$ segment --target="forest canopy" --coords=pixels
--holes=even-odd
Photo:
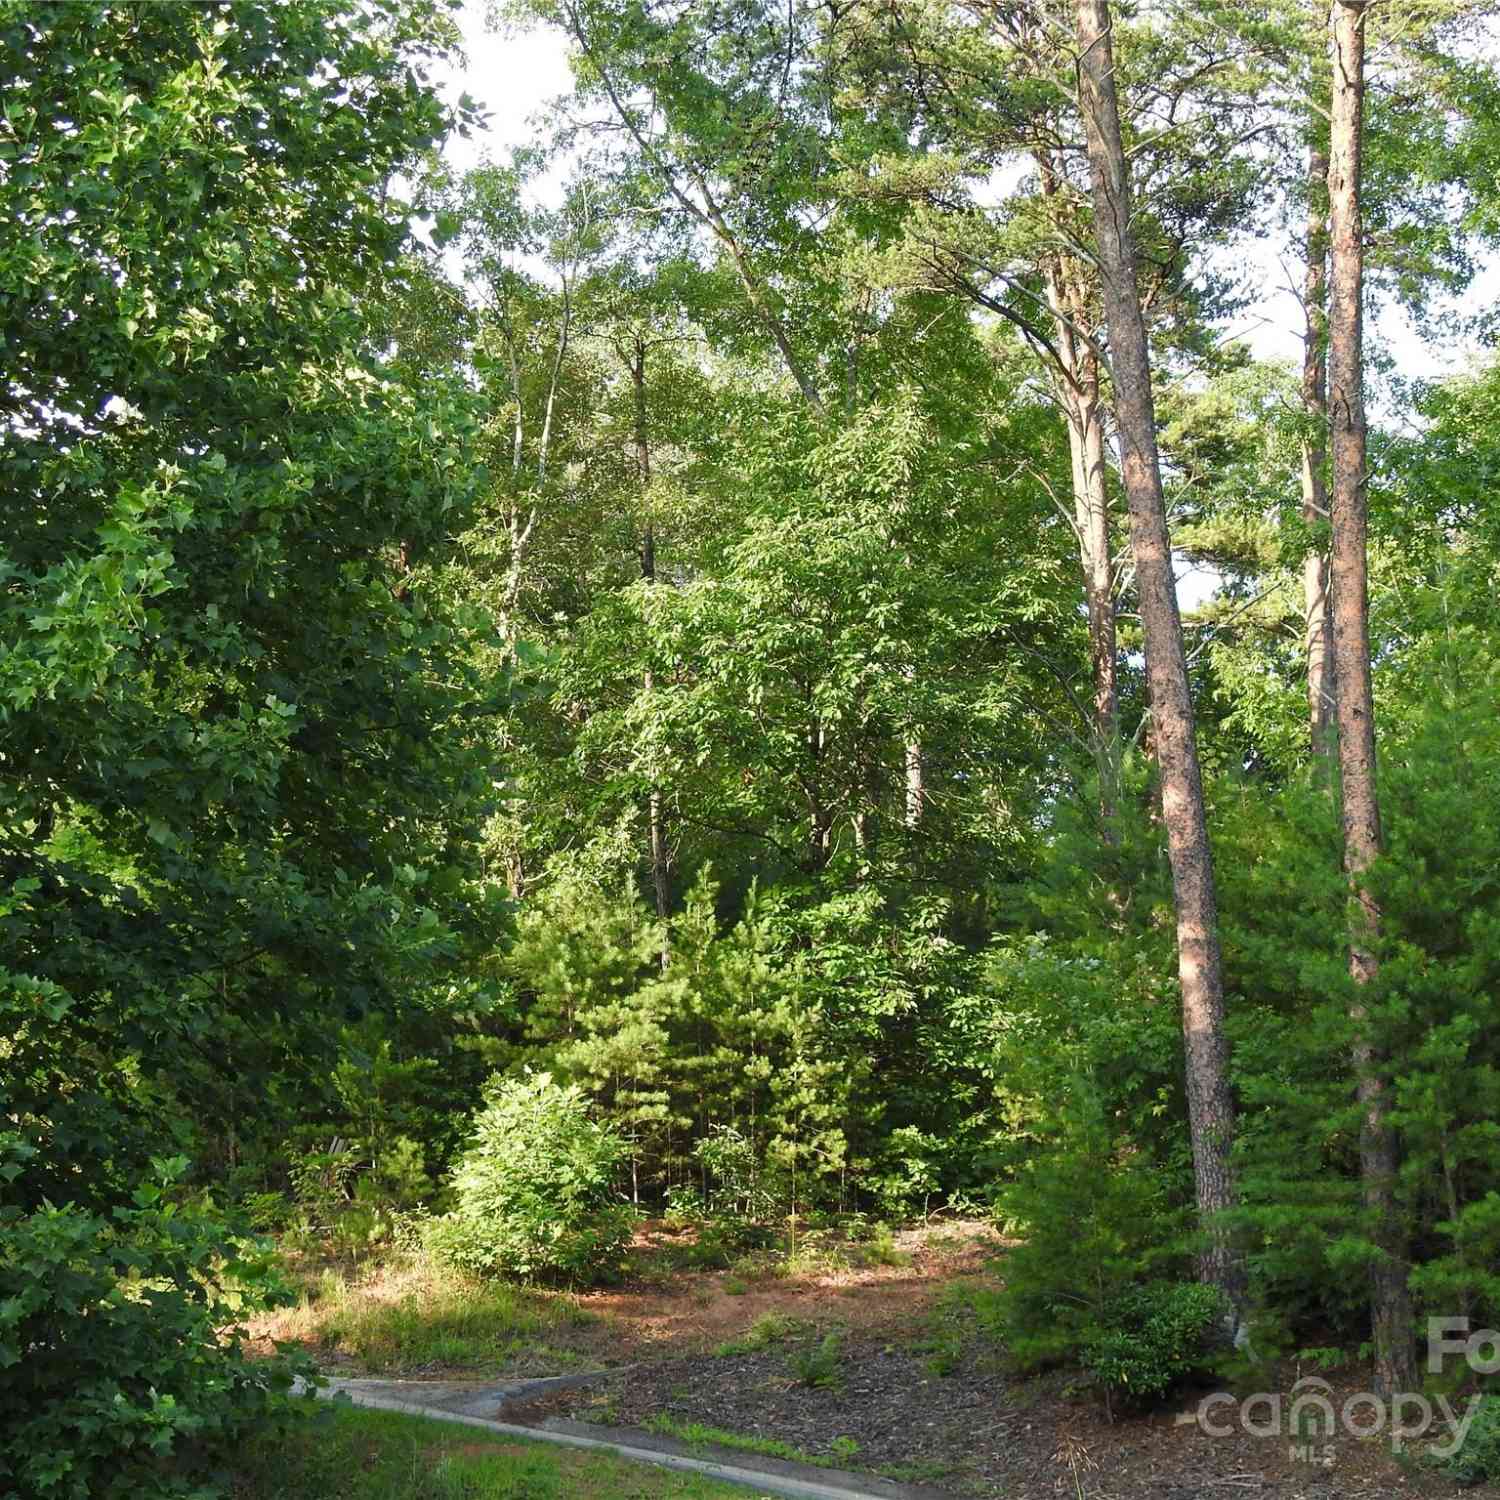
[[[1500,1323],[1500,620],[1500,369],[1478,284],[1500,233],[1500,95],[1494,6],[1462,0],[1036,5],[510,0],[489,24],[554,32],[574,79],[518,150],[488,150],[484,106],[447,89],[462,37],[451,0],[0,0],[0,335],[5,493],[0,629],[0,1490],[30,1496],[186,1494],[238,1434],[291,1418],[298,1356],[251,1357],[236,1320],[286,1295],[279,1257],[289,1244],[422,1245],[470,1274],[575,1285],[616,1276],[637,1220],[675,1213],[732,1240],[789,1223],[983,1213],[1010,1231],[1004,1343],[1022,1361],[1088,1361],[1119,1298],[1187,1288],[1211,1342],[1367,1345],[1378,1390],[1417,1389],[1417,1329],[1428,1314]],[[1462,375],[1418,381],[1365,325],[1380,307],[1477,352]],[[1298,287],[1298,358],[1264,359],[1236,336],[1277,263]]]

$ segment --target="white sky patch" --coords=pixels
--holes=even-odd
[[[1480,256],[1477,275],[1463,295],[1434,304],[1430,328],[1424,335],[1404,309],[1384,299],[1370,299],[1366,338],[1372,349],[1394,360],[1394,376],[1400,380],[1434,380],[1467,370],[1482,353],[1482,346],[1462,332],[1466,320],[1500,302],[1500,257],[1489,251]],[[1300,265],[1286,258],[1286,247],[1272,236],[1240,244],[1216,257],[1219,263],[1239,261],[1258,290],[1254,300],[1238,317],[1225,322],[1226,336],[1247,342],[1257,358],[1289,362],[1300,368],[1302,357],[1303,313],[1300,298],[1289,282],[1303,273]]]
[[[561,33],[549,28],[506,36],[490,30],[484,22],[485,4],[469,0],[460,16],[467,66],[447,68],[447,91],[452,99],[466,92],[490,114],[488,129],[465,139],[453,137],[444,155],[454,168],[464,172],[487,159],[502,160],[512,148],[531,142],[537,134],[530,121],[548,101],[571,90],[572,80],[566,43]]]

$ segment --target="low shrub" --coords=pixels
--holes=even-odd
[[[789,1357],[788,1366],[797,1383],[811,1389],[839,1389],[843,1383],[843,1340],[840,1332],[834,1331],[824,1336],[815,1346],[796,1351]]]
[[[1090,1336],[1112,1326],[1113,1311],[1141,1285],[1170,1278],[1187,1260],[1184,1208],[1166,1173],[1128,1139],[1119,1135],[1095,1087],[1079,1076],[1061,1108],[1055,1135],[996,1197],[1007,1228],[1022,1240],[1006,1252],[1001,1269],[1004,1281],[995,1318],[1008,1353],[1024,1369],[1076,1360]]]
[[[1133,1401],[1159,1399],[1205,1368],[1214,1350],[1215,1333],[1225,1317],[1225,1298],[1217,1288],[1198,1283],[1154,1282],[1133,1289],[1116,1300],[1103,1315],[1100,1326],[1086,1334],[1083,1345],[1083,1362],[1110,1398],[1119,1395]]]
[[[342,1138],[335,1137],[325,1145],[321,1143],[308,1146],[295,1153],[290,1161],[289,1172],[302,1229],[310,1236],[331,1232],[352,1195],[354,1181],[358,1168],[358,1157],[353,1147]]]
[[[198,1484],[216,1465],[216,1457],[250,1431],[271,1431],[294,1411],[290,1391],[295,1374],[313,1375],[310,1364],[285,1357],[251,1363],[242,1353],[236,1319],[286,1298],[267,1255],[234,1241],[229,1225],[204,1204],[175,1202],[169,1188],[184,1163],[158,1162],[158,1181],[136,1189],[133,1208],[118,1207],[108,1216],[72,1206],[0,1207],[0,1494],[46,1497],[50,1500],[141,1500],[210,1493]]]
[[[912,1255],[897,1248],[894,1231],[887,1224],[877,1223],[872,1227],[869,1239],[857,1249],[857,1258],[864,1266],[902,1268],[912,1265]]]
[[[428,1236],[434,1252],[457,1267],[481,1275],[589,1284],[616,1273],[637,1215],[615,1192],[616,1172],[625,1154],[625,1145],[610,1128],[591,1119],[581,1090],[555,1084],[548,1074],[492,1082],[474,1122],[471,1141],[451,1179],[455,1210],[432,1223]]]
[[[1477,1485],[1500,1478],[1500,1396],[1486,1394],[1478,1397],[1471,1423],[1457,1452],[1441,1462],[1441,1471],[1463,1486]]]
[[[977,1342],[980,1347],[1001,1343],[1005,1304],[1003,1291],[987,1286],[957,1282],[946,1288],[935,1301],[927,1320],[927,1333],[916,1346],[927,1355],[923,1365],[931,1374],[942,1377],[953,1374],[962,1364],[971,1343]]]

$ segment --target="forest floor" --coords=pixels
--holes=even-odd
[[[575,1296],[451,1285],[428,1265],[374,1266],[353,1274],[320,1269],[301,1308],[261,1324],[257,1333],[306,1342],[329,1372],[441,1379],[610,1371],[601,1379],[499,1410],[505,1422],[536,1425],[560,1419],[649,1432],[699,1445],[861,1470],[969,1496],[1027,1500],[1063,1495],[1078,1500],[1348,1500],[1352,1497],[1455,1496],[1462,1492],[1413,1450],[1394,1456],[1387,1438],[1341,1435],[1307,1444],[1292,1441],[1286,1421],[1274,1438],[1245,1432],[1242,1416],[1265,1425],[1268,1408],[1221,1407],[1210,1415],[1227,1435],[1213,1436],[1193,1417],[1204,1390],[1150,1413],[1111,1417],[1077,1375],[1020,1376],[1009,1368],[987,1324],[1003,1270],[1003,1244],[982,1224],[942,1222],[864,1246],[803,1242],[795,1255],[760,1253],[723,1270],[697,1269],[692,1238],[649,1225],[634,1246],[632,1275],[621,1287]],[[1368,1384],[1353,1367],[1327,1375],[1337,1407]],[[1284,1411],[1299,1371],[1289,1371],[1281,1387]],[[1461,1493],[1500,1496],[1500,1487]]]

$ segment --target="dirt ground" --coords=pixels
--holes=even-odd
[[[958,1494],[1036,1500],[1061,1494],[1097,1500],[1193,1500],[1197,1497],[1251,1495],[1287,1500],[1336,1500],[1356,1496],[1453,1496],[1459,1489],[1434,1475],[1395,1463],[1379,1441],[1340,1440],[1308,1457],[1295,1455],[1287,1438],[1209,1437],[1169,1412],[1109,1421],[1093,1401],[1044,1384],[1009,1385],[1003,1376],[972,1357],[939,1377],[910,1351],[855,1335],[846,1346],[847,1375],[838,1390],[809,1390],[789,1377],[784,1350],[742,1357],[685,1356],[628,1372],[599,1389],[560,1393],[544,1403],[504,1410],[506,1421],[539,1421],[552,1414],[617,1426],[651,1426],[664,1415],[680,1427],[695,1423],[753,1438],[770,1438],[839,1465],[942,1486]]]
[[[1463,1491],[1411,1454],[1395,1459],[1386,1440],[1340,1436],[1308,1445],[1244,1432],[1236,1408],[1210,1412],[1210,1424],[1234,1429],[1227,1437],[1203,1432],[1193,1415],[1206,1391],[1182,1398],[1165,1410],[1110,1419],[1096,1397],[1063,1376],[1023,1379],[1009,1373],[990,1339],[962,1326],[962,1311],[934,1319],[941,1298],[954,1287],[995,1285],[995,1254],[1003,1248],[980,1224],[944,1224],[898,1236],[897,1247],[911,1262],[756,1281],[737,1296],[740,1280],[726,1273],[685,1273],[659,1284],[598,1293],[583,1302],[602,1316],[617,1355],[634,1366],[602,1385],[559,1393],[546,1402],[506,1410],[507,1420],[541,1420],[550,1415],[627,1426],[691,1429],[692,1424],[781,1443],[838,1465],[931,1484],[964,1495],[1030,1500],[1061,1495],[1083,1500],[1232,1500],[1236,1495],[1295,1500],[1500,1495],[1493,1487]],[[818,1389],[799,1381],[791,1363],[797,1354],[818,1348],[829,1332],[840,1334],[838,1382]],[[743,1336],[768,1315],[795,1320],[795,1331],[762,1350],[737,1354],[714,1350]],[[1364,1386],[1355,1371],[1332,1381],[1335,1407]],[[933,1328],[948,1328],[944,1357],[937,1357]]]
[[[556,1417],[691,1437],[706,1428],[779,1444],[821,1461],[993,1500],[1034,1500],[1061,1495],[1083,1500],[1227,1500],[1356,1500],[1403,1496],[1500,1496],[1496,1486],[1462,1491],[1410,1452],[1393,1458],[1387,1439],[1339,1435],[1306,1444],[1244,1432],[1235,1406],[1213,1413],[1228,1434],[1206,1433],[1193,1416],[1204,1390],[1161,1410],[1109,1418],[1095,1395],[1064,1374],[1025,1379],[1008,1370],[1002,1352],[966,1313],[964,1291],[997,1286],[1005,1248],[981,1224],[945,1223],[898,1234],[888,1263],[807,1265],[798,1276],[742,1266],[733,1271],[669,1270],[682,1239],[648,1226],[636,1250],[640,1276],[621,1287],[580,1296],[577,1303],[594,1317],[567,1331],[570,1368],[593,1367],[618,1371],[599,1383],[502,1409],[504,1420],[526,1423]],[[835,1334],[832,1379],[809,1385],[807,1362]],[[1330,1376],[1335,1407],[1365,1386],[1358,1369]]]
[[[599,1349],[614,1356],[604,1362],[703,1353],[739,1334],[767,1315],[792,1317],[806,1322],[885,1331],[890,1336],[914,1336],[927,1319],[935,1293],[960,1277],[981,1275],[1001,1244],[982,1225],[958,1222],[898,1233],[893,1247],[903,1264],[832,1265],[793,1275],[715,1271],[655,1275],[578,1297],[580,1307],[601,1317]],[[632,1247],[644,1262],[680,1238],[649,1224]]]

